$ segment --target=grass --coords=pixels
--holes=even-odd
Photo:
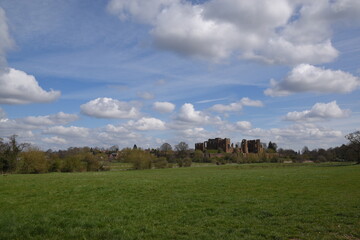
[[[0,239],[228,239],[344,239],[351,240],[360,239],[360,165],[272,164],[250,164],[248,165],[232,165],[136,171],[115,171],[95,173],[57,173],[37,175],[9,175],[0,178]]]

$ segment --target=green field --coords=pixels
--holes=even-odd
[[[228,239],[342,239],[351,240],[360,239],[360,165],[308,164],[254,164],[250,165],[232,165],[133,171],[117,171],[89,173],[57,173],[33,175],[16,175],[0,176],[0,239]]]

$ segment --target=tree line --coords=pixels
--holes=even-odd
[[[341,161],[348,161],[360,163],[360,130],[346,135],[348,143],[334,148],[324,149],[320,148],[311,150],[305,145],[302,150],[297,152],[291,149],[286,149],[278,148],[277,144],[271,141],[267,145],[263,144],[265,151],[257,154],[242,154],[241,152],[225,153],[221,149],[206,151],[202,151],[190,149],[187,143],[181,142],[173,147],[168,143],[164,143],[158,149],[140,149],[135,144],[133,148],[125,148],[121,150],[115,145],[107,149],[84,147],[71,147],[65,150],[51,151],[53,150],[43,151],[26,143],[19,143],[16,138],[16,135],[10,136],[6,142],[0,137],[0,168],[3,173],[31,173],[64,172],[105,171],[110,170],[111,162],[130,163],[133,169],[170,168],[175,166],[180,167],[190,167],[193,162],[200,163],[212,163],[216,164],[239,163],[282,162],[300,162],[309,161],[318,162]]]

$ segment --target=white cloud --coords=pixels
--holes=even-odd
[[[244,106],[260,107],[264,106],[263,105],[263,103],[259,100],[252,100],[246,97],[244,99],[243,97],[240,101],[240,103]]]
[[[308,123],[300,123],[281,128],[264,129],[256,128],[247,131],[246,135],[255,138],[259,138],[263,141],[272,141],[278,143],[278,145],[282,147],[299,148],[299,149],[304,145],[320,147],[327,147],[332,146],[335,144],[339,144],[344,142],[344,134],[340,131],[334,130]]]
[[[168,102],[156,102],[153,104],[153,108],[156,112],[157,111],[161,113],[169,113],[174,111],[175,107],[176,106],[172,103]]]
[[[244,105],[245,106],[262,107],[263,105],[263,103],[261,101],[257,100],[252,100],[246,97],[244,99],[243,97],[240,101],[229,104],[230,105],[217,104],[211,107],[210,110],[217,112],[234,112],[241,111]]]
[[[239,121],[237,122],[236,123],[236,127],[241,130],[248,130],[252,128],[252,124],[250,122],[246,121]]]
[[[178,2],[178,0],[138,0],[134,1],[122,0],[111,0],[108,5],[108,10],[112,13],[117,15],[122,20],[128,19],[133,17],[142,22],[146,23],[155,21],[155,20],[158,15],[164,8],[169,7],[173,3]]]
[[[289,64],[291,65],[305,62],[315,64],[330,62],[338,56],[338,51],[331,45],[331,39],[333,32],[332,27],[339,23],[359,22],[359,4],[358,0],[318,1],[262,0],[243,1],[239,0],[210,0],[200,4],[193,4],[189,1],[171,0],[112,0],[108,6],[109,11],[118,16],[123,20],[130,19],[151,25],[155,44],[160,48],[191,56],[217,61],[227,58],[233,54],[237,54],[245,58],[255,59],[271,63]]]
[[[36,102],[50,102],[55,100],[60,97],[60,92],[52,90],[48,91],[43,90],[39,85],[34,76],[26,74],[25,72],[11,68],[7,68],[9,69],[0,72],[0,86],[1,84],[0,93],[0,103],[5,104],[24,104]]]
[[[338,51],[334,48],[329,40],[319,43],[298,43],[296,44],[281,37],[277,38],[269,39],[267,47],[255,52],[253,51],[246,52],[241,56],[246,59],[259,61],[264,62],[270,64],[277,64],[294,65],[305,62],[312,64],[315,64],[331,62],[333,60],[338,56]]]
[[[21,104],[51,102],[55,100],[60,97],[60,92],[52,90],[46,91],[40,87],[34,76],[28,74],[20,70],[17,70],[13,68],[9,68],[7,65],[6,56],[6,52],[15,45],[13,41],[10,36],[5,14],[5,12],[0,6],[0,87],[0,104]]]
[[[82,113],[91,116],[99,118],[115,118],[119,119],[136,118],[140,116],[140,113],[138,108],[127,102],[123,102],[115,99],[109,98],[98,98],[84,104],[80,106]]]
[[[70,127],[58,126],[53,126],[55,127],[50,127],[43,131],[44,133],[48,134],[52,134],[64,136],[73,137],[86,137],[88,136],[90,132],[88,128],[71,126]]]
[[[128,129],[123,126],[115,126],[111,124],[108,124],[105,128],[106,131],[112,133],[127,133],[129,132]]]
[[[61,112],[59,112],[59,113],[51,115],[41,116],[31,116],[16,120],[19,122],[25,124],[36,126],[52,125],[65,124],[78,120],[78,116],[75,114],[68,114]]]
[[[67,141],[63,138],[57,137],[59,136],[53,136],[55,137],[43,138],[42,141],[44,142],[52,144],[57,144],[61,145],[63,144],[67,144]]]
[[[176,120],[186,123],[200,123],[205,124],[209,121],[210,117],[204,114],[203,112],[195,110],[193,105],[189,103],[185,103],[180,109],[176,117]]]
[[[329,119],[336,118],[343,118],[348,116],[350,112],[350,110],[343,110],[337,105],[336,101],[333,101],[329,103],[317,103],[313,106],[311,110],[306,110],[301,112],[293,111],[295,112],[290,112],[286,115],[285,120],[294,121],[316,121]]]
[[[201,127],[197,127],[199,128],[192,128],[181,130],[180,133],[181,137],[191,140],[201,141],[205,141],[205,139],[207,139],[211,137],[211,133],[210,133],[203,128]]]
[[[349,73],[338,70],[334,71],[334,70],[320,68],[307,64],[301,64],[292,69],[292,70],[285,78],[283,81],[279,82],[271,79],[271,88],[266,89],[264,93],[270,96],[285,96],[289,95],[293,93],[302,92],[334,93],[347,93],[355,90],[360,85],[360,81],[359,77],[354,76]]]
[[[159,119],[153,118],[148,118],[144,117],[136,121],[130,120],[125,126],[131,129],[142,130],[140,131],[153,130],[164,130],[166,129],[165,122],[164,122]]]

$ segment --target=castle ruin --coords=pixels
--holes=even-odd
[[[221,150],[226,153],[241,152],[246,154],[249,153],[259,153],[263,152],[263,148],[260,139],[253,140],[249,140],[243,139],[240,146],[236,145],[234,148],[234,144],[231,144],[229,138],[217,138],[213,139],[207,139],[209,140],[201,143],[196,143],[195,146],[195,150],[199,150],[204,152],[206,150]]]

